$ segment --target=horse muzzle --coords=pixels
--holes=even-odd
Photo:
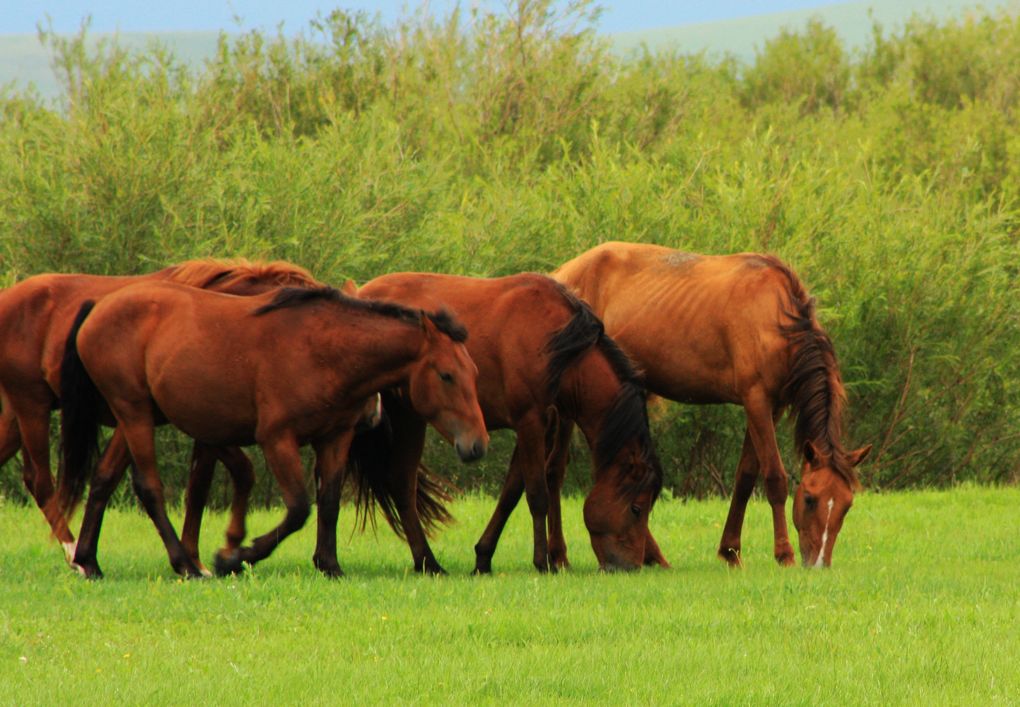
[[[468,463],[476,461],[480,459],[485,455],[487,448],[487,443],[481,439],[477,439],[471,445],[463,444],[459,440],[454,444],[459,457],[462,462]]]

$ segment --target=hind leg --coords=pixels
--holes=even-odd
[[[68,527],[66,518],[52,502],[54,498],[54,485],[50,470],[50,410],[48,399],[45,403],[38,401],[15,410],[24,458],[23,478],[26,485],[50,525],[52,534],[63,546],[66,554],[73,554],[74,538]]]
[[[731,504],[718,551],[718,556],[732,566],[737,567],[742,566],[741,551],[741,535],[746,507],[758,477],[758,463],[755,449],[748,429],[745,435],[740,460],[737,468]]]
[[[85,507],[84,515],[73,559],[72,566],[88,578],[101,578],[103,574],[98,564],[97,557],[98,542],[106,506],[111,495],[121,480],[130,462],[129,453],[122,434],[115,430],[113,437],[101,457],[93,477]]]

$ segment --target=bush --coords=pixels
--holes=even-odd
[[[815,21],[769,41],[752,64],[667,53],[614,57],[592,30],[590,4],[519,0],[507,15],[457,12],[438,20],[420,13],[385,27],[362,15],[333,12],[294,40],[255,33],[221,39],[218,54],[202,68],[186,67],[162,49],[131,54],[107,43],[87,52],[83,34],[68,40],[46,35],[65,86],[59,107],[49,106],[30,90],[8,89],[0,98],[0,285],[42,271],[145,272],[175,261],[202,256],[290,259],[329,281],[362,280],[393,270],[425,270],[482,275],[549,269],[605,239],[640,240],[711,253],[753,250],[774,252],[792,265],[819,301],[821,320],[834,339],[851,399],[848,444],[876,443],[862,477],[871,488],[1016,481],[1020,475],[1020,299],[1017,294],[1020,134],[1016,128],[1018,20],[1004,13],[939,24],[917,18],[895,35],[876,28],[872,44],[856,55],[845,50],[832,30]],[[701,409],[665,404],[652,414],[671,489],[690,496],[724,492],[730,487],[743,433],[743,415],[734,408]],[[462,486],[494,489],[501,480],[513,440],[501,437],[492,458],[473,468],[452,465],[449,450],[430,442],[428,463],[457,477]],[[167,432],[166,476],[180,488],[187,445]],[[18,473],[6,473],[0,491],[22,498]],[[586,485],[587,473],[579,462],[570,484]],[[264,475],[258,498],[273,498]]]

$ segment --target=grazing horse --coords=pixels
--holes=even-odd
[[[311,443],[316,455],[318,538],[313,562],[326,576],[342,576],[336,553],[336,524],[348,448],[366,400],[390,386],[405,386],[414,408],[453,443],[463,461],[482,457],[489,441],[474,388],[477,370],[463,346],[465,331],[445,313],[430,314],[383,302],[363,302],[332,289],[284,289],[254,297],[234,297],[166,283],[147,283],[125,288],[81,309],[70,334],[64,362],[61,402],[66,418],[62,431],[62,449],[66,473],[72,480],[85,475],[105,400],[132,456],[134,489],[163,539],[174,571],[189,577],[201,576],[167,518],[154,450],[154,426],[166,420],[196,440],[214,446],[259,444],[282,491],[287,511],[281,524],[229,558],[217,557],[217,571],[234,571],[267,557],[285,537],[302,527],[310,511],[299,448]],[[94,475],[74,561],[88,577],[102,576],[95,555],[104,508],[117,480],[104,458]]]
[[[559,487],[550,497],[545,470],[546,459],[556,443],[554,430],[559,419],[577,422],[594,454],[595,484],[584,505],[584,517],[599,564],[605,569],[635,569],[647,561],[666,565],[656,546],[646,543],[648,516],[661,488],[661,469],[650,440],[643,390],[627,357],[603,332],[603,326],[587,306],[547,276],[532,274],[486,279],[429,274],[401,273],[381,276],[358,289],[359,298],[391,300],[422,308],[448,307],[472,332],[466,347],[480,370],[478,395],[488,429],[513,429],[518,437],[509,475],[515,482],[504,487],[492,518],[476,547],[476,573],[491,573],[491,558],[508,517],[525,489],[533,523],[535,566],[540,572],[566,565],[562,532],[547,538],[546,525],[560,527]],[[414,498],[413,485],[424,442],[425,423],[418,415],[389,399],[384,406],[393,428],[394,442],[375,448],[384,458],[374,460],[406,499]],[[429,572],[442,572],[417,525],[412,504],[404,502],[399,509],[414,552],[416,568]],[[370,452],[361,448],[354,461],[365,463]]]
[[[242,260],[191,260],[147,275],[114,277],[77,274],[49,274],[33,276],[0,293],[0,467],[23,448],[23,481],[50,524],[53,535],[63,546],[69,562],[74,556],[74,540],[66,521],[83,489],[63,488],[62,501],[55,499],[49,459],[50,412],[58,407],[61,361],[73,319],[85,300],[98,300],[126,286],[140,282],[164,281],[247,296],[283,286],[321,287],[306,270],[285,262],[253,263]],[[228,538],[243,533],[244,512],[253,477],[250,463],[239,449],[212,449],[199,444],[194,449],[188,497],[184,542],[196,559],[199,524],[215,462],[221,458],[235,482],[235,496]],[[111,444],[113,455],[120,451],[125,468],[129,460],[123,442],[116,435]]]
[[[859,483],[854,469],[869,453],[871,446],[847,452],[841,441],[845,393],[832,343],[816,319],[814,303],[795,274],[776,257],[754,254],[711,256],[690,254],[655,245],[612,242],[594,248],[559,267],[552,276],[573,289],[603,318],[607,331],[644,370],[649,391],[673,400],[700,404],[733,403],[743,406],[748,421],[730,509],[717,553],[731,565],[740,565],[741,532],[746,505],[759,475],[763,476],[766,496],[773,510],[774,554],[779,564],[788,565],[795,561],[784,516],[789,484],[776,441],[775,422],[786,408],[796,417],[795,442],[804,462],[794,502],[794,521],[799,533],[802,560],[805,566],[830,566],[833,548]]]

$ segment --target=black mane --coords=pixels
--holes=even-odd
[[[619,482],[625,497],[632,498],[646,490],[651,490],[656,497],[661,490],[664,473],[651,441],[646,406],[646,393],[642,377],[629,357],[604,331],[604,325],[587,304],[557,283],[558,290],[574,313],[570,321],[550,337],[545,349],[550,357],[546,377],[547,390],[554,399],[558,396],[563,374],[594,346],[603,355],[618,378],[621,386],[612,407],[604,419],[593,451],[597,470],[602,471],[611,465],[626,444],[636,439],[641,451],[642,473],[634,475],[631,469],[622,468]]]
[[[395,303],[378,300],[366,300],[347,296],[337,289],[327,286],[319,288],[280,288],[271,302],[254,310],[253,315],[259,316],[282,309],[300,307],[316,302],[332,302],[359,311],[382,315],[400,320],[413,325],[421,326],[423,316],[428,318],[438,330],[457,343],[464,343],[467,338],[467,330],[445,309],[435,312],[428,312],[412,309]]]

